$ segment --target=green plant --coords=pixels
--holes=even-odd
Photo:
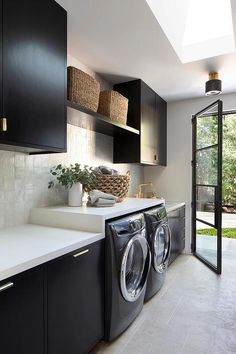
[[[232,238],[236,239],[236,228],[223,228],[222,231],[222,237],[228,238]],[[205,229],[197,230],[197,234],[199,235],[208,236],[217,236],[217,231],[218,230],[210,228],[212,229]]]
[[[54,180],[50,181],[48,185],[48,188],[52,188],[55,184],[55,179],[59,183],[64,187],[66,188],[70,188],[75,184],[80,182],[83,186],[83,190],[87,192],[88,192],[95,188],[96,181],[96,177],[92,167],[86,166],[86,165],[82,167],[80,164],[76,163],[75,165],[70,165],[70,167],[64,167],[60,164],[50,170],[51,175],[55,178]]]
[[[223,133],[224,138],[223,143],[223,183],[222,187],[223,203],[227,205],[236,205],[236,114],[228,114],[224,120],[224,129]]]
[[[224,115],[223,121],[223,163],[222,167],[223,171],[222,190],[222,202],[226,205],[236,205],[236,114],[230,114],[232,113]],[[198,158],[197,179],[199,184],[217,184],[217,147],[212,147],[212,148],[198,152]],[[216,116],[210,114],[209,117],[200,118],[198,122],[197,131],[198,148],[209,146],[217,143],[218,135],[218,122]],[[213,191],[214,188],[208,188],[208,192],[210,189]],[[205,198],[211,197],[209,194]]]

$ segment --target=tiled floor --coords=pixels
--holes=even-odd
[[[224,267],[222,276],[216,275],[193,256],[184,255],[179,257],[169,269],[165,285],[157,295],[145,305],[143,310],[136,320],[125,333],[112,343],[102,343],[93,350],[92,354],[236,354],[236,240],[229,240],[224,246]]]

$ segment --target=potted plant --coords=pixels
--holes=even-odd
[[[80,164],[76,163],[75,165],[70,165],[70,167],[64,167],[60,164],[50,170],[51,175],[55,178],[57,182],[67,189],[68,189],[68,206],[82,206],[82,201],[83,191],[89,192],[91,190],[95,188],[96,181],[96,177],[93,171],[92,167],[86,166],[86,165],[82,167]],[[48,188],[52,188],[55,184],[55,179],[49,182]]]

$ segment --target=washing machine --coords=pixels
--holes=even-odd
[[[145,212],[144,213],[145,220],[146,224],[146,235],[149,245],[151,252],[151,264],[150,271],[148,277],[145,296],[145,302],[149,300],[152,297],[160,290],[164,283],[170,256],[171,246],[171,234],[170,229],[168,223],[167,214],[166,210],[164,206],[158,206],[160,207],[153,208]]]
[[[115,220],[106,223],[106,256],[105,279],[105,340],[110,341],[120,335],[135,319],[142,309],[144,301],[147,280],[151,262],[151,255],[148,243],[146,237],[146,233],[145,222],[143,213],[131,215]]]

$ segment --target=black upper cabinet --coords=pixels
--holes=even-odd
[[[114,163],[139,163],[151,165],[167,165],[167,106],[166,102],[141,80],[132,81],[115,85],[114,89],[129,99],[129,103],[127,124],[132,127],[140,130],[140,136],[127,137],[115,137],[114,150]]]
[[[7,118],[7,130],[0,133],[0,148],[32,152],[42,151],[57,152],[64,151],[66,147],[66,66],[67,44],[67,18],[66,11],[53,0],[1,0],[1,25],[1,59],[2,63],[1,82],[1,118]]]
[[[156,121],[157,125],[157,161],[159,165],[166,166],[167,164],[167,103],[158,95],[156,95],[156,113],[157,117]]]
[[[44,290],[43,286],[44,282],[43,268],[38,268],[18,275],[10,279],[0,282],[0,352],[3,354],[44,354],[45,345],[44,338]]]
[[[103,338],[104,334],[104,241],[100,241],[80,250],[76,251],[71,254],[49,263],[47,268],[48,290],[48,354],[79,354],[88,353],[93,346]]]
[[[2,24],[3,20],[2,15],[3,11],[3,4],[2,0],[0,0],[0,119],[2,118],[2,111],[3,113],[2,106]],[[2,123],[0,120],[0,136],[1,136],[1,132],[2,126],[1,128]]]

